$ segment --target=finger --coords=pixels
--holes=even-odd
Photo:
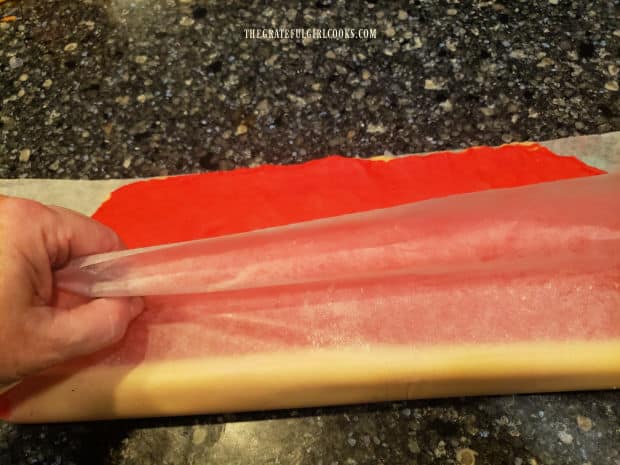
[[[49,339],[53,341],[59,341],[63,345],[60,349],[63,353],[63,358],[69,358],[93,352],[116,342],[122,338],[128,325],[143,309],[143,302],[141,298],[102,298],[96,299],[72,309],[64,310],[55,309],[58,313],[48,331]]]
[[[143,302],[141,298],[100,298],[71,309],[40,307],[31,315],[36,318],[37,311],[47,315],[36,322],[28,333],[28,339],[22,349],[28,353],[20,357],[20,375],[23,376],[64,361],[80,356],[92,353],[115,343],[123,337],[129,324],[143,310]]]
[[[123,249],[124,245],[119,237],[113,230],[99,222],[77,212],[59,206],[50,206],[50,210],[55,213],[53,222],[47,225],[46,237],[49,238],[47,246],[51,264],[55,268],[61,267],[71,259],[80,256],[113,251]]]
[[[52,297],[49,305],[55,308],[63,309],[67,309],[74,308],[87,303],[93,299],[88,297],[65,290],[64,289],[54,288]]]

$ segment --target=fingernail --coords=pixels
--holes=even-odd
[[[144,308],[144,302],[142,298],[140,297],[133,297],[131,298],[130,307],[130,312],[132,316],[132,318],[134,318],[141,313]]]

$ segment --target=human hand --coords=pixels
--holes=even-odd
[[[92,219],[65,208],[48,206],[29,200],[0,196],[0,385],[11,383],[27,375],[68,359],[96,351],[121,339],[129,323],[143,310],[142,298],[109,298],[91,299],[57,290],[54,285],[53,272],[62,267],[71,259],[80,256],[123,249],[122,242],[112,230]]]

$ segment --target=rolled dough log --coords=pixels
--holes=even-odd
[[[23,381],[0,396],[0,417],[17,422],[36,422],[188,414],[335,404],[428,397],[585,389],[616,388],[620,382],[620,325],[618,321],[618,269],[617,224],[612,213],[609,222],[599,223],[585,235],[592,240],[586,254],[538,252],[534,261],[512,261],[488,267],[483,262],[459,268],[402,273],[379,280],[365,278],[252,290],[232,290],[178,297],[148,297],[148,310],[132,325],[123,343],[96,354],[55,367]],[[304,203],[304,195],[291,200],[299,208],[285,211],[287,220],[262,207],[261,201],[278,201],[277,188],[251,205],[251,222],[225,215],[236,200],[234,189],[224,200],[220,214],[228,220],[216,226],[222,234],[296,221],[311,208],[313,217],[336,215],[340,199],[359,200],[359,211],[452,193],[553,179],[553,169],[544,171],[528,145],[523,145],[522,162],[504,170],[501,183],[495,176],[507,154],[500,150],[486,161],[492,165],[475,166],[475,156],[465,171],[454,170],[455,190],[421,194],[430,179],[429,163],[415,161],[416,171],[406,162],[391,170],[370,169],[364,162],[347,172],[344,161],[340,173],[359,174],[361,166],[368,174],[348,196],[348,178],[338,178],[344,196],[322,196],[320,186],[330,178],[319,176],[312,194],[313,204]],[[113,182],[63,182],[57,190],[52,181],[0,181],[0,192],[31,196],[91,213],[112,188]],[[569,148],[576,147],[592,155],[594,165],[604,169],[618,162],[617,136],[597,136],[594,146],[584,139],[569,146],[564,153],[580,153]],[[576,167],[564,177],[583,176],[594,172],[559,156],[557,162]],[[189,198],[208,210],[222,198]],[[208,179],[220,184],[225,195],[227,173],[217,173]],[[306,167],[297,188],[315,185]],[[144,246],[147,238],[127,235],[128,242]],[[266,175],[244,171],[244,183]],[[135,231],[153,226],[138,216]],[[96,195],[89,204],[87,195],[75,195],[74,187]],[[456,166],[450,157],[443,159],[448,170]],[[171,233],[188,233],[191,223]],[[473,181],[477,188],[463,188],[464,183]],[[563,211],[570,217],[570,202]]]
[[[0,396],[0,416],[12,421],[34,422],[203,413],[431,397],[583,389],[612,389],[620,383],[620,175],[603,175],[449,198],[455,208],[442,220],[459,222],[471,214],[480,220],[473,235],[463,227],[459,258],[435,267],[426,265],[377,276],[357,276],[258,288],[233,289],[181,296],[155,296],[147,298],[147,309],[117,346],[30,377]],[[422,209],[431,229],[424,229],[428,256],[441,257],[449,245],[438,232],[453,230],[434,216],[438,209]],[[483,253],[493,241],[510,251],[508,240],[493,227],[496,218],[522,227],[512,239],[522,243],[521,254]],[[509,211],[500,212],[492,201],[482,202],[464,212],[459,200],[496,195],[499,200],[507,191],[516,195]]]

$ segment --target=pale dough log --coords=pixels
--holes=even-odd
[[[45,422],[208,413],[302,407],[434,397],[617,388],[620,384],[620,339],[603,342],[527,343],[455,346],[414,349],[380,346],[327,350],[313,350],[142,364],[138,366],[90,367],[62,379],[63,374],[52,369],[30,380],[47,385],[52,378],[58,380],[45,391],[15,407],[8,420],[18,422]]]

